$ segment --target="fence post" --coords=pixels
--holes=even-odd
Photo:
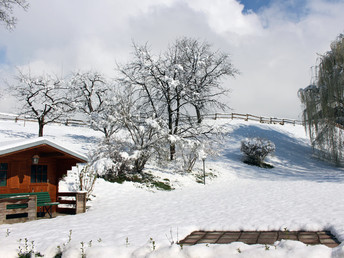
[[[76,195],[76,214],[80,213],[84,213],[86,210],[86,192],[77,192]]]
[[[217,113],[215,113],[215,117],[214,120],[217,120]]]
[[[249,114],[246,114],[246,118],[245,121],[248,121],[249,120],[248,116],[249,118]]]
[[[5,222],[6,218],[6,210],[7,202],[5,201],[1,201],[0,199],[0,224],[3,224]]]
[[[28,220],[36,220],[37,218],[37,196],[35,195],[31,195],[30,197],[29,195],[28,210]]]

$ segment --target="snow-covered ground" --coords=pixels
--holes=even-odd
[[[170,180],[176,189],[172,191],[160,191],[139,187],[133,183],[114,184],[98,179],[94,193],[96,197],[91,201],[89,210],[84,214],[65,216],[23,223],[0,225],[0,257],[16,257],[20,246],[25,247],[17,241],[26,238],[30,241],[34,241],[35,250],[48,257],[54,257],[58,246],[64,249],[63,257],[81,257],[83,251],[87,257],[254,257],[344,257],[344,244],[332,249],[325,246],[308,246],[299,242],[288,240],[277,242],[268,250],[262,245],[246,245],[242,243],[234,243],[227,245],[200,245],[180,247],[172,243],[182,239],[194,230],[284,230],[330,230],[340,241],[344,241],[344,170],[314,159],[311,148],[303,127],[288,125],[269,125],[250,122],[229,121],[220,121],[228,133],[223,140],[224,151],[221,156],[206,161],[206,169],[217,175],[204,185],[196,182],[194,176],[175,174],[171,169],[165,173],[152,166],[148,166],[148,170]],[[102,135],[87,128],[52,125],[45,128],[45,136],[84,154],[93,147]],[[274,165],[274,169],[264,169],[244,164],[241,160],[240,143],[243,138],[259,136],[269,139],[276,145],[276,154],[267,161]],[[38,129],[35,123],[0,122],[0,144],[14,140],[36,137]],[[72,229],[71,242],[67,241]],[[195,169],[200,171],[201,164]]]

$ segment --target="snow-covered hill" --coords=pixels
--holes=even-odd
[[[286,125],[269,125],[250,122],[220,121],[222,127],[227,132],[222,141],[224,150],[220,157],[206,160],[206,169],[217,176],[211,179],[207,178],[207,185],[197,183],[194,176],[175,174],[172,170],[162,171],[150,165],[147,170],[166,178],[175,186],[175,190],[166,192],[139,187],[133,183],[113,184],[99,179],[96,184],[95,196],[87,213],[74,216],[60,216],[56,218],[9,225],[0,225],[0,257],[16,257],[20,245],[17,240],[26,238],[30,241],[34,241],[35,249],[47,257],[54,257],[57,251],[57,247],[67,243],[70,230],[72,230],[71,240],[65,247],[63,257],[81,257],[82,251],[86,252],[87,257],[263,257],[344,257],[344,244],[334,249],[323,246],[307,246],[299,242],[283,240],[268,250],[262,245],[246,245],[242,243],[234,243],[227,245],[199,245],[181,248],[171,242],[180,240],[194,230],[282,230],[286,228],[290,230],[330,230],[340,241],[344,241],[344,170],[319,161],[312,157],[312,151],[302,126]],[[86,128],[60,126],[54,125],[45,127],[45,136],[84,154],[96,144],[102,135]],[[240,143],[243,138],[258,136],[266,138],[276,143],[276,153],[267,160],[275,167],[272,169],[265,169],[247,165],[241,162]],[[36,137],[37,125],[33,123],[0,122],[0,144],[14,140]],[[201,163],[195,170],[200,170]]]

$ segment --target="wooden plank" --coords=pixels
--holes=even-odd
[[[28,204],[28,220],[36,220],[37,218],[37,196],[33,195],[29,198],[30,200]]]
[[[8,202],[7,201],[13,200],[24,199],[28,199],[29,195],[14,195],[12,196],[1,197],[0,195],[0,202],[4,201]]]
[[[5,222],[3,223],[10,224],[18,223],[27,222],[29,220],[28,217],[25,217],[21,218],[13,218],[5,220]]]
[[[25,208],[9,209],[6,210],[6,215],[19,214],[24,213],[28,213],[28,209],[27,207]]]
[[[49,203],[44,203],[43,207],[44,206],[51,206],[58,205],[61,203],[57,202],[47,202]]]
[[[57,195],[59,196],[57,197],[62,196],[72,196],[70,197],[76,196],[77,193],[75,192],[59,192]]]
[[[9,209],[12,210],[12,209],[27,208],[28,206],[28,204],[7,204],[7,205],[6,207],[8,211]]]
[[[6,208],[6,203],[4,202],[2,203],[0,203],[0,224],[4,223],[6,219],[6,212],[5,214]]]
[[[72,214],[76,214],[76,212],[75,208],[63,208],[57,207],[57,212],[61,213]]]
[[[79,193],[81,192],[77,193],[76,200],[76,214],[81,213],[87,212],[86,211],[86,194],[85,192],[81,193]]]
[[[29,198],[23,198],[21,199],[4,199],[0,200],[0,202],[7,202],[5,203],[13,205],[18,204],[24,204],[29,202]]]
[[[59,200],[59,203],[62,204],[74,204],[75,205],[76,204],[76,200]]]

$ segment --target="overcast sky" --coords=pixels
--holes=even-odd
[[[129,61],[132,42],[143,43],[148,42],[152,50],[157,52],[165,50],[169,42],[184,36],[205,40],[213,45],[214,50],[219,49],[230,54],[233,65],[240,71],[239,75],[224,82],[226,88],[231,89],[231,93],[225,100],[235,112],[283,118],[301,118],[301,105],[297,95],[298,89],[306,87],[311,81],[311,67],[316,64],[317,55],[328,51],[330,44],[339,34],[344,32],[344,0],[185,0],[30,0],[30,7],[27,12],[20,10],[14,11],[19,21],[13,32],[6,30],[4,26],[0,26],[0,77],[10,80],[14,77],[17,68],[30,67],[31,71],[39,73],[51,72],[62,76],[76,70],[87,70],[91,69],[101,71],[111,76],[114,72],[116,62],[121,63]],[[3,99],[0,104],[0,112],[9,112],[9,104]],[[0,84],[3,89],[5,84],[1,80]]]

